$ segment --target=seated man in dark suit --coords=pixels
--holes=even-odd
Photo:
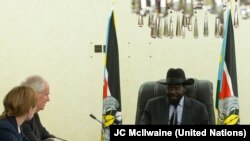
[[[48,82],[41,77],[34,75],[36,76],[31,76],[27,78],[24,82],[21,83],[21,85],[26,86],[28,86],[32,88],[36,91],[38,96],[36,113],[35,114],[33,118],[29,121],[24,122],[24,123],[22,126],[24,133],[28,138],[31,141],[54,141],[55,136],[49,133],[46,129],[42,124],[40,120],[38,112],[42,110],[44,110],[46,104],[49,100],[49,95],[50,91]]]
[[[190,98],[189,98],[184,95],[186,91],[185,85],[190,85],[194,83],[194,79],[186,79],[185,74],[183,70],[179,68],[175,69],[172,68],[168,70],[165,82],[161,82],[159,83],[165,84],[167,88],[166,91],[166,96],[162,96],[150,99],[147,103],[144,110],[142,117],[140,121],[140,124],[159,124],[180,125],[207,124],[209,123],[209,119],[208,112],[205,105],[194,99]]]

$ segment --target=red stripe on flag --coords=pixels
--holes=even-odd
[[[106,79],[104,80],[103,93],[103,98],[107,97],[108,93],[108,83]]]
[[[222,80],[223,78],[222,82],[222,86],[221,91],[219,95],[219,99],[224,99],[231,96],[231,91],[230,90],[228,81],[226,75],[225,71],[223,71],[223,75]]]

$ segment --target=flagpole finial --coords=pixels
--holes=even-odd
[[[112,0],[112,11],[113,11],[115,6],[116,0]]]
[[[232,2],[233,4],[232,0],[229,0],[229,8],[232,9]],[[237,1],[238,0],[236,0],[236,1]]]

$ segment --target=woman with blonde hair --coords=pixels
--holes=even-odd
[[[26,86],[17,86],[10,90],[5,97],[3,103],[4,107],[4,111],[3,112],[0,116],[0,141],[28,141],[27,139],[22,132],[21,128],[20,127],[24,121],[32,119],[36,111],[37,95],[35,91],[30,87]]]

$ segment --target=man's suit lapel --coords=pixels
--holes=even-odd
[[[160,120],[164,122],[162,123],[168,124],[169,120],[169,109],[170,105],[167,98],[165,98],[164,102],[163,100],[164,104],[161,105],[163,105],[162,109],[166,109],[166,111],[163,111],[163,115],[162,118],[164,119]]]
[[[183,112],[182,117],[182,123],[181,121],[182,125],[184,125],[190,123],[190,121],[192,117],[192,115],[190,115],[191,111],[192,110],[190,101],[188,97],[185,97],[184,100]]]
[[[38,123],[38,119],[39,119],[38,113],[36,113],[33,118],[32,121],[32,125],[34,129],[34,131],[37,137],[40,137],[41,136],[39,130],[38,125],[37,127]]]

